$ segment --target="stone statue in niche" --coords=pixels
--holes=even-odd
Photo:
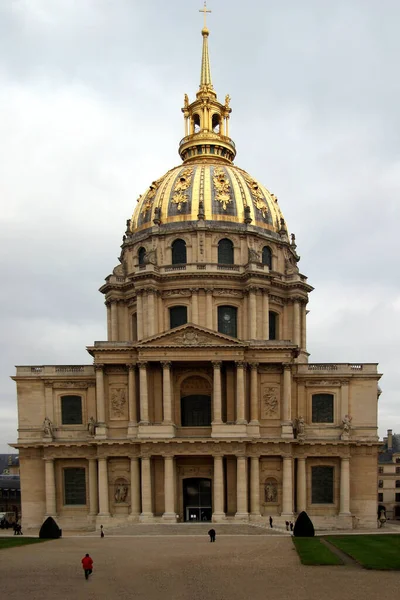
[[[111,407],[113,416],[120,417],[124,417],[125,406],[127,401],[126,396],[126,388],[114,388],[111,393]]]
[[[53,438],[54,432],[52,423],[48,417],[46,417],[43,422],[43,432],[45,437],[48,437]]]
[[[351,426],[352,417],[350,415],[346,414],[344,418],[342,420],[342,433],[341,437],[342,439],[346,439],[350,436]]]
[[[251,263],[259,263],[261,262],[260,257],[260,253],[254,249],[253,248],[249,248],[248,251],[248,262]]]
[[[304,439],[305,435],[305,422],[303,417],[301,416],[299,416],[296,422],[297,438],[298,439]]]
[[[144,257],[144,264],[149,264],[156,265],[157,263],[157,261],[156,250],[154,249],[147,251]]]
[[[277,484],[275,480],[267,480],[265,484],[265,502],[268,503],[276,503],[277,501],[278,495]]]
[[[262,397],[264,413],[266,418],[275,417],[277,416],[279,402],[278,397],[278,391],[276,387],[269,386],[265,388],[263,392],[263,397]]]
[[[88,432],[90,436],[94,436],[95,434],[96,426],[96,422],[93,416],[89,418],[87,429],[88,427]]]
[[[128,494],[128,485],[124,482],[117,482],[115,488],[114,499],[116,503],[122,503],[126,502]]]

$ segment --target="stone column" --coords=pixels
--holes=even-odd
[[[46,516],[56,516],[56,495],[55,472],[55,462],[54,458],[45,458],[45,488],[46,510]]]
[[[347,457],[341,457],[340,480],[340,515],[350,515],[350,459]]]
[[[248,518],[247,493],[247,458],[244,456],[237,456],[237,511],[235,517],[241,519]]]
[[[300,347],[301,345],[301,338],[300,315],[300,303],[297,299],[293,303],[293,341],[296,345]]]
[[[263,296],[263,339],[265,340],[269,340],[269,296],[267,291],[264,291]]]
[[[255,517],[260,517],[260,478],[259,461],[259,457],[251,457],[250,486],[250,495],[251,515]]]
[[[236,362],[236,375],[237,379],[236,402],[237,413],[236,416],[237,417],[236,424],[246,424],[247,422],[245,419],[245,397],[244,374],[244,370],[246,363],[240,362]]]
[[[147,310],[148,318],[148,334],[147,334],[149,337],[155,334],[155,312],[154,291],[152,290],[148,290],[147,295],[148,312]]]
[[[141,481],[142,503],[142,512],[140,516],[140,520],[145,520],[153,518],[152,505],[152,493],[151,470],[151,464],[150,457],[142,457],[141,462]]]
[[[257,339],[257,320],[256,297],[256,292],[255,288],[249,288],[249,310],[248,314],[249,320],[249,339]]]
[[[164,456],[164,488],[165,508],[163,516],[163,520],[172,522],[176,522],[175,499],[175,491],[174,468],[174,460],[173,456]]]
[[[107,458],[98,458],[98,476],[99,498],[99,515],[104,516],[109,516],[109,499],[108,476],[108,465]]]
[[[138,363],[139,365],[140,389],[140,424],[148,425],[149,423],[148,392],[147,369],[147,362]]]
[[[171,390],[171,361],[166,361],[161,363],[163,371],[163,424],[172,424],[172,413]]]
[[[213,328],[213,291],[212,289],[207,289],[205,290],[206,294],[206,326],[207,328],[212,330]]]
[[[143,323],[144,325],[143,312],[143,301],[142,290],[138,290],[137,293],[137,333],[138,341],[142,340],[144,336],[144,330]]]
[[[130,515],[133,517],[137,517],[140,513],[140,472],[139,457],[131,457],[130,461],[131,483],[131,508]]]
[[[193,289],[191,290],[192,296],[192,317],[191,319],[192,323],[197,324],[199,323],[199,319],[198,298],[198,289]]]
[[[292,471],[292,467],[293,461],[292,457],[283,457],[283,472],[282,495],[282,515],[289,516],[293,514],[293,492]]]
[[[96,364],[94,365],[96,377],[96,400],[97,416],[97,420],[98,424],[105,425],[105,410],[104,387],[104,365],[100,364]]]
[[[111,329],[111,311],[110,302],[106,302],[107,312],[107,340],[110,341],[112,340]]]
[[[213,361],[213,418],[212,424],[222,424],[222,411],[221,388],[221,361]]]
[[[118,339],[118,308],[117,301],[112,299],[111,304],[111,341],[117,341]]]
[[[291,389],[292,381],[291,364],[283,364],[283,395],[282,424],[282,437],[291,438],[293,437],[293,428],[291,420]]]
[[[214,455],[214,481],[213,479],[214,502],[213,521],[218,521],[225,518],[224,507],[224,487],[223,464],[223,455]]]
[[[250,388],[251,397],[250,424],[259,425],[259,413],[258,390],[258,363],[250,363],[251,373],[251,390]]]
[[[137,401],[136,378],[136,364],[128,364],[128,417],[129,421],[128,426],[128,437],[133,437],[137,435]]]
[[[307,510],[306,489],[306,457],[302,457],[297,459],[297,513]]]
[[[306,333],[307,333],[306,325],[307,315],[306,305],[305,302],[302,306],[302,310],[301,331],[301,348],[305,351],[306,351],[307,343]]]
[[[88,458],[89,468],[89,514],[95,516],[98,512],[98,473],[97,458]]]

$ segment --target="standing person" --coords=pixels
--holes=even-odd
[[[269,518],[269,522],[270,528],[273,528],[273,520],[271,516]]]
[[[93,561],[89,554],[87,553],[82,559],[82,565],[84,570],[85,578],[87,580],[92,573],[93,567]]]
[[[100,528],[100,534],[101,538],[104,538],[104,534],[103,525],[101,525]]]
[[[292,521],[290,521],[290,531],[293,532],[293,530],[294,526]]]
[[[213,528],[208,531],[208,535],[210,536],[210,542],[215,542],[216,537],[216,533],[214,529]]]
[[[288,530],[289,532],[289,521],[286,520],[285,523],[287,532]]]

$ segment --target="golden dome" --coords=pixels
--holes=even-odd
[[[196,98],[190,103],[187,93],[184,97],[183,113],[185,126],[184,130],[185,136],[179,143],[179,152],[184,164],[170,170],[162,177],[152,183],[148,189],[138,200],[138,204],[130,222],[130,233],[138,233],[157,225],[169,225],[174,223],[195,222],[200,220],[251,225],[275,233],[286,231],[282,215],[275,196],[243,170],[233,165],[236,152],[235,144],[229,136],[229,121],[232,110],[230,106],[230,96],[226,94],[224,103],[219,102],[212,83],[208,47],[209,32],[205,23],[202,31],[203,43],[200,83]],[[207,13],[206,6],[201,12]]]
[[[139,199],[131,221],[131,232],[135,233],[151,227],[155,224],[165,224],[203,220],[231,223],[247,223],[277,233],[281,228],[282,215],[275,196],[243,170],[231,164],[220,163],[217,158],[214,164],[199,162],[190,162],[174,168],[152,184],[149,188]]]

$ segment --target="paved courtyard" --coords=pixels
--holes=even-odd
[[[71,536],[37,545],[0,550],[1,593],[8,600],[20,599],[41,600],[59,598],[63,600],[123,600],[127,599],[156,600],[265,600],[269,598],[276,600],[295,598],[299,600],[333,600],[376,599],[383,590],[388,597],[397,597],[400,573],[366,571],[356,567],[306,567],[301,565],[288,535],[227,534],[227,530],[217,526],[217,542],[210,544],[207,536],[199,534],[168,535],[165,528],[163,536],[152,533],[141,535],[122,535],[116,530],[102,539],[97,535]],[[94,572],[89,581],[85,581],[79,560],[88,551],[94,560]]]

